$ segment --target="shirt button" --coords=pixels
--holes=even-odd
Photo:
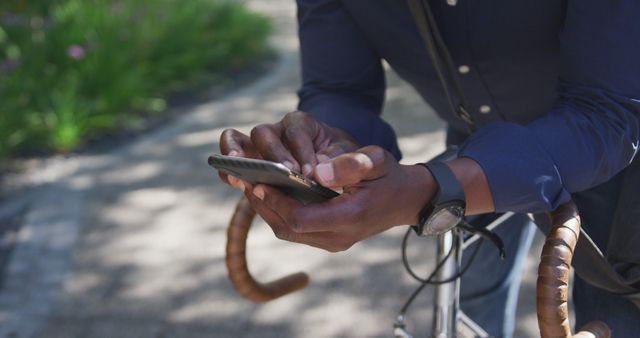
[[[470,72],[470,67],[466,65],[462,65],[458,67],[458,69],[459,73],[464,74],[466,74]]]
[[[491,107],[488,105],[483,105],[479,107],[479,109],[480,113],[485,114],[487,114],[491,112]]]

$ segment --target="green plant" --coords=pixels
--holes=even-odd
[[[72,150],[87,137],[125,126],[140,113],[161,110],[164,106],[162,98],[165,94],[203,80],[220,77],[224,70],[254,62],[268,50],[266,40],[271,30],[268,19],[249,11],[237,2],[217,0],[28,0],[4,0],[0,7],[0,158],[24,149]]]

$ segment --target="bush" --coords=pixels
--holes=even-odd
[[[266,39],[271,29],[267,19],[249,11],[236,2],[209,0],[2,0],[0,7],[0,158],[25,149],[71,150],[90,134],[95,135],[129,124],[143,112],[164,110],[164,94],[213,76],[230,67],[238,67],[253,62],[267,51]]]

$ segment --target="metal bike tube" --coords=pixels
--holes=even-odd
[[[433,322],[434,324],[432,338],[456,338],[456,326],[459,303],[459,278],[449,283],[437,284],[435,291],[434,318]],[[460,270],[461,262],[461,252],[462,239],[459,230],[456,229],[437,236],[437,262],[442,261],[446,257],[450,250],[454,250],[450,256],[445,261],[436,276],[436,280],[446,280],[457,274]]]

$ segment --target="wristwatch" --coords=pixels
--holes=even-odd
[[[433,197],[423,208],[420,212],[418,222],[413,228],[419,236],[434,235],[440,234],[450,230],[459,224],[464,218],[466,205],[464,191],[461,185],[449,167],[443,162],[431,162],[427,163],[418,163],[424,166],[430,171],[438,185],[438,189]]]

